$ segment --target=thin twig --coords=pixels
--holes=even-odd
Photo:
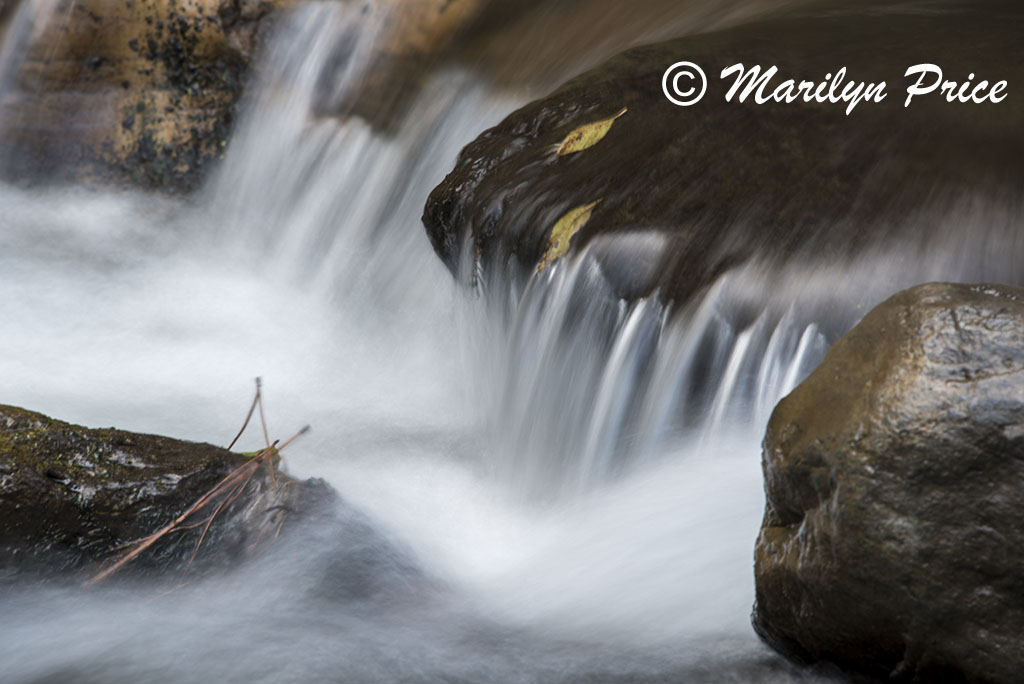
[[[236,436],[231,442],[227,448],[229,451],[233,448],[235,444],[245,431],[257,406],[260,402],[262,381],[260,377],[255,378],[256,386],[256,393],[248,412],[242,427]],[[261,418],[262,416],[262,408],[261,410]]]
[[[282,450],[294,442],[295,440],[311,431],[311,426],[307,425],[302,428],[294,435],[283,443],[280,447],[277,447],[277,452]],[[275,445],[277,444],[275,441]]]
[[[258,389],[257,394],[257,400],[263,432],[266,447],[270,447],[270,442],[266,418],[265,420],[262,396]]]

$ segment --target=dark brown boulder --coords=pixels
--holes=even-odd
[[[0,408],[0,581],[53,576],[84,579],[117,558],[119,546],[147,537],[172,523],[224,477],[249,460],[247,456],[209,445],[108,429],[91,429],[60,422],[43,415],[8,406]],[[237,500],[224,506],[214,521],[197,556],[195,570],[238,560],[256,552],[285,526],[290,526],[333,499],[334,493],[322,481],[295,482],[278,473],[273,483],[266,467],[259,468]],[[123,575],[135,576],[185,570],[203,532],[201,526],[168,534],[124,568]],[[203,521],[212,510],[212,506],[188,522]]]
[[[826,660],[879,678],[920,682],[1019,682],[1024,671],[1024,321],[1024,288],[931,284],[904,291],[877,307],[831,349],[821,366],[777,406],[766,432],[763,462],[767,507],[756,549],[756,602],[753,619],[756,629],[770,645],[801,660]]]
[[[555,226],[576,208],[591,207],[588,219],[571,240],[570,255],[603,235],[655,232],[667,238],[652,280],[645,286],[675,300],[691,296],[731,267],[757,258],[769,271],[784,261],[845,259],[896,244],[925,244],[944,227],[919,219],[924,209],[943,216],[958,197],[971,197],[981,205],[1017,210],[1014,195],[1003,190],[1024,184],[1024,99],[1009,97],[1001,104],[950,104],[940,97],[920,98],[904,108],[905,70],[913,64],[941,61],[948,78],[1007,79],[1011,84],[1024,81],[1024,10],[1009,0],[928,0],[900,10],[881,10],[876,3],[826,2],[732,29],[688,37],[628,51],[519,110],[464,148],[452,173],[431,193],[423,219],[436,252],[454,272],[467,243],[486,275],[511,267],[529,275],[543,262]],[[847,116],[844,104],[805,102],[755,104],[724,100],[733,80],[718,77],[723,69],[738,63],[780,68],[768,92],[788,78],[818,82],[845,65],[850,80],[888,83],[886,100],[860,104]],[[704,99],[689,108],[672,105],[661,90],[663,73],[681,59],[699,63],[710,81]],[[558,155],[559,146],[575,129],[620,115],[600,142],[574,154]]]

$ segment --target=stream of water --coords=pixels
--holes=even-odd
[[[1014,276],[1011,217],[987,207],[938,208],[943,221],[988,221],[993,241],[973,252],[950,242],[914,267],[892,250],[867,261],[769,273],[751,263],[726,275],[703,300],[671,312],[655,300],[617,301],[604,281],[600,244],[497,298],[461,290],[433,253],[418,219],[427,194],[452,166],[459,148],[525,100],[454,68],[435,74],[395,136],[389,138],[358,119],[314,119],[308,114],[335,36],[359,21],[358,46],[334,86],[344,94],[381,26],[349,5],[329,3],[297,11],[265,58],[270,68],[252,97],[221,168],[199,197],[185,202],[154,197],[0,188],[0,400],[67,420],[226,444],[249,406],[254,375],[263,376],[270,431],[282,438],[309,422],[314,431],[285,452],[292,475],[324,477],[342,496],[337,519],[283,543],[254,563],[163,596],[117,587],[92,591],[34,587],[0,598],[0,679],[5,682],[540,682],[802,682],[819,676],[794,671],[758,642],[748,622],[753,595],[752,552],[763,508],[759,443],[771,407],[819,362],[835,335],[898,286],[936,277]],[[657,234],[614,247],[627,255],[661,248]]]

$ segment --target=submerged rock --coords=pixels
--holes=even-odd
[[[43,415],[8,406],[0,408],[0,580],[59,575],[84,578],[116,559],[120,546],[147,537],[171,523],[232,471],[248,461],[248,457],[213,446],[111,429],[91,429],[60,422]],[[238,498],[222,509],[210,527],[196,560],[197,567],[206,567],[248,556],[282,531],[334,499],[333,491],[321,480],[293,481],[278,472],[272,483],[267,467],[260,467]],[[201,526],[168,534],[125,567],[124,575],[184,570],[203,531]],[[203,520],[213,511],[210,507],[189,522]]]
[[[756,602],[753,618],[757,631],[774,647],[801,660],[827,660],[870,675],[914,682],[1019,682],[1024,668],[1024,394],[1024,288],[931,284],[904,291],[877,307],[831,349],[822,365],[775,409],[765,437],[763,462],[767,507],[756,549]]]
[[[880,11],[876,3],[827,2],[739,27],[634,49],[569,82],[555,92],[517,111],[463,149],[454,171],[431,193],[423,219],[435,250],[453,272],[465,253],[481,267],[467,272],[531,274],[557,255],[578,253],[600,236],[663,235],[665,244],[647,283],[632,283],[630,296],[657,289],[668,299],[686,299],[732,267],[757,258],[770,271],[782,261],[848,259],[872,249],[912,244],[916,252],[943,228],[942,220],[962,198],[1003,208],[1024,181],[1024,100],[981,105],[949,103],[941,96],[923,97],[904,108],[904,72],[911,65],[942,60],[949,78],[1024,81],[1024,12],[1009,0],[925,0],[902,10]],[[847,116],[846,103],[725,101],[733,80],[719,78],[724,68],[737,64],[780,69],[767,93],[787,79],[821,81],[845,65],[848,81],[888,82],[887,97],[881,103],[861,103]],[[692,107],[673,106],[662,91],[662,78],[669,66],[684,59],[701,65],[708,78],[707,95]],[[614,121],[599,136],[580,130]],[[629,270],[629,255],[614,270]]]

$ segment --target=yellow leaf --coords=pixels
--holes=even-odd
[[[593,210],[602,200],[598,200],[589,204],[577,207],[569,211],[556,223],[551,232],[547,248],[538,268],[538,272],[543,270],[554,261],[567,253],[570,245],[571,238],[588,223]]]
[[[610,118],[584,125],[574,130],[566,137],[557,151],[557,156],[564,156],[588,149],[602,140],[610,130],[615,121],[627,112],[629,108],[623,108],[619,113]]]

